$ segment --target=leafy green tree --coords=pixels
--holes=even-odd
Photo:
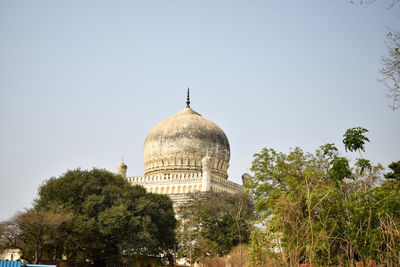
[[[273,241],[279,241],[279,238],[274,239],[268,238],[268,233],[263,229],[261,229],[265,227],[255,227],[251,233],[250,239],[251,241],[249,245],[249,260],[251,264],[248,266],[279,266],[279,260],[277,263],[274,259],[276,255],[275,254],[274,249],[270,249],[279,247],[279,244],[273,243]]]
[[[400,161],[396,161],[398,162],[393,162],[388,166],[392,171],[384,175],[386,179],[392,179],[398,181],[400,181]]]
[[[303,261],[318,263],[319,259],[326,258],[339,246],[338,242],[331,242],[327,237],[328,233],[331,237],[338,237],[340,232],[337,226],[344,217],[344,209],[338,204],[341,194],[336,184],[345,177],[341,174],[337,177],[334,175],[343,173],[348,176],[346,172],[337,168],[337,172],[329,176],[329,167],[335,155],[335,148],[331,143],[322,147],[315,155],[303,152],[300,148],[296,148],[288,154],[279,153],[272,149],[264,149],[259,153],[255,155],[251,170],[254,174],[249,185],[249,189],[255,201],[256,210],[262,215],[261,223],[265,226],[266,243],[272,244],[272,250],[277,252],[275,256],[282,264],[294,266]],[[250,247],[258,247],[253,243],[259,241],[253,239]],[[329,205],[331,209],[325,210],[322,207]],[[249,254],[254,255],[253,249]]]
[[[344,179],[348,178],[348,179],[352,178],[352,174],[351,169],[349,163],[347,159],[343,157],[336,157],[331,161],[332,165],[330,169],[329,170],[328,174],[330,177],[332,179],[338,183],[343,181]]]
[[[356,164],[364,175],[364,184],[365,196],[367,200],[367,179],[366,170],[372,168],[372,167],[369,161],[363,158],[361,151],[365,151],[365,142],[369,142],[369,139],[365,135],[368,131],[367,129],[360,127],[356,127],[347,129],[344,135],[343,143],[345,147],[346,152],[349,151],[354,152],[358,151],[361,157],[357,160]]]
[[[359,152],[361,157],[361,151],[365,151],[365,142],[369,142],[369,140],[364,134],[368,132],[368,130],[364,128],[360,127],[356,127],[348,129],[347,129],[344,135],[343,143],[345,147],[346,152],[348,151],[355,152]]]
[[[179,209],[180,222],[180,226],[178,227],[179,255],[186,258],[192,263],[216,256],[226,256],[236,246],[241,243],[249,243],[250,232],[254,215],[252,202],[248,195],[244,194],[236,194],[209,192],[199,193],[191,194],[186,204]]]
[[[51,210],[53,206],[61,207],[72,215],[71,220],[63,224],[58,228],[57,241],[51,248],[54,252],[54,258],[60,258],[65,255],[68,260],[83,262],[91,261],[96,262],[112,257],[125,257],[143,255],[170,258],[175,244],[175,236],[174,232],[176,221],[172,206],[172,202],[168,196],[148,193],[140,186],[132,186],[122,177],[104,170],[94,169],[90,171],[77,170],[70,171],[58,178],[51,178],[39,188],[39,194],[35,202],[35,208],[39,210]]]
[[[255,202],[256,211],[261,215],[250,244],[250,256],[252,263],[261,266],[268,261],[264,255],[268,255],[283,265],[295,266],[299,263],[305,263],[323,265],[353,265],[354,261],[379,261],[393,267],[400,264],[399,247],[400,213],[399,183],[394,179],[389,179],[382,184],[382,172],[383,168],[380,164],[374,165],[367,159],[358,159],[352,167],[346,157],[341,157],[333,144],[326,144],[314,153],[305,153],[298,147],[286,154],[265,147],[260,153],[255,154],[251,170],[253,174],[247,186]],[[368,139],[364,134],[368,131],[364,128],[356,127],[346,131],[343,142],[348,151],[362,151]],[[393,172],[386,174],[386,178],[397,177],[397,164],[390,164]]]
[[[374,189],[374,205],[377,211],[375,215],[379,222],[379,233],[381,238],[379,246],[379,254],[380,262],[384,263],[387,266],[400,266],[400,181],[398,178],[399,172],[396,166],[399,166],[400,161],[391,163],[388,167],[394,171],[384,175],[387,179],[382,185]]]

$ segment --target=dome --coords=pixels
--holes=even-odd
[[[119,165],[118,163],[117,169],[127,169],[127,165],[122,161]]]
[[[144,146],[144,155],[145,175],[162,174],[193,173],[197,173],[202,171],[202,158],[209,157],[211,161],[211,170],[213,175],[223,178],[228,178],[227,171],[229,166],[230,152],[230,147],[228,139],[222,129],[213,122],[203,117],[188,106],[185,109],[159,123],[151,130],[146,138]]]

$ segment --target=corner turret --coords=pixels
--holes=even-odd
[[[203,156],[202,163],[202,191],[210,191],[211,187],[211,164],[212,166],[211,158],[208,156],[204,157]]]
[[[242,176],[242,183],[243,187],[248,181],[249,183],[251,176],[249,173],[244,173]]]
[[[117,174],[121,175],[122,177],[126,178],[127,169],[127,165],[124,163],[123,159],[123,157],[121,162],[117,167]]]

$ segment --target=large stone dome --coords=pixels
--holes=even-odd
[[[202,171],[202,159],[207,156],[211,159],[211,169],[213,175],[223,178],[228,178],[227,171],[229,166],[230,152],[230,147],[228,139],[222,129],[213,122],[203,117],[189,107],[186,108],[174,115],[160,122],[151,130],[146,138],[144,146],[144,155],[145,175],[162,174],[191,173],[197,173]]]

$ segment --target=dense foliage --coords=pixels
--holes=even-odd
[[[295,148],[288,154],[277,152],[273,149],[265,148],[255,156],[251,169],[254,174],[247,186],[255,202],[255,208],[261,215],[258,227],[252,232],[250,251],[251,260],[254,266],[266,266],[267,261],[272,259],[285,265],[295,266],[299,263],[319,264],[324,266],[337,264],[346,265],[356,261],[377,261],[391,266],[400,265],[400,199],[399,162],[390,165],[392,171],[383,178],[381,165],[373,165],[361,156],[352,167],[347,158],[340,156],[334,144],[328,144],[320,147],[315,153],[306,153],[299,148]],[[344,143],[348,151],[364,151],[364,145],[367,140],[365,129],[357,127],[348,130],[344,136]]]
[[[184,257],[190,262],[199,262],[217,256],[226,256],[236,246],[240,244],[245,244],[249,242],[250,233],[254,216],[253,206],[252,202],[247,194],[231,194],[224,192],[207,192],[201,193],[191,194],[187,203],[180,208],[179,215],[181,219],[177,234],[179,242],[179,256]]]
[[[69,261],[82,262],[100,262],[110,258],[121,258],[140,255],[164,257],[171,257],[175,242],[175,231],[176,221],[170,198],[164,195],[159,195],[146,192],[144,188],[139,186],[131,186],[124,178],[104,170],[94,169],[90,171],[78,170],[70,171],[58,178],[51,178],[39,188],[39,193],[34,205],[34,210],[38,213],[44,213],[56,210],[62,211],[69,218],[52,230],[51,242],[44,242],[42,246],[44,257],[52,259],[61,259],[65,256]],[[18,224],[19,232],[26,232]]]

